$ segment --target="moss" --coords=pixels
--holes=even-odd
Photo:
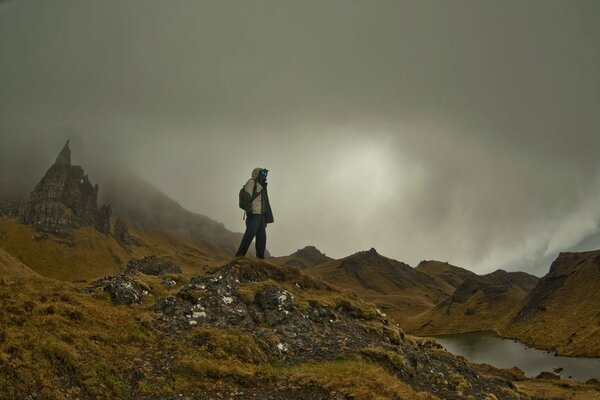
[[[234,329],[224,329],[206,327],[198,329],[192,334],[190,342],[195,346],[181,349],[181,354],[194,355],[201,357],[209,357],[217,359],[232,360],[240,360],[246,362],[255,363],[267,361],[262,347],[251,335]]]
[[[472,387],[471,385],[462,375],[458,374],[452,374],[448,379],[448,380],[453,386],[453,387],[457,393],[458,394],[464,394],[464,392],[469,391],[473,388]]]
[[[367,362],[358,357],[337,360],[306,363],[288,371],[288,379],[293,382],[308,385],[314,385],[328,389],[352,398],[371,399],[408,398],[418,400],[423,399],[435,399],[435,397],[427,394],[415,392],[411,387],[401,381],[378,365]]]

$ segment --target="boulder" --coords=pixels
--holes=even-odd
[[[289,314],[294,310],[294,299],[292,294],[275,286],[271,286],[256,295],[256,302],[260,305],[264,312],[266,322],[270,325],[274,325],[286,319]]]
[[[88,293],[94,293],[101,289],[110,293],[111,301],[116,305],[132,305],[141,303],[144,296],[150,293],[150,288],[145,285],[135,281],[125,274],[117,274],[119,275],[106,276],[94,282],[88,287],[84,291]]]

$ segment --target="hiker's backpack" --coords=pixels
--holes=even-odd
[[[254,180],[253,194],[251,195],[245,190],[244,185],[241,189],[239,193],[239,207],[248,213],[252,213],[252,203],[261,192],[256,193],[256,180]]]

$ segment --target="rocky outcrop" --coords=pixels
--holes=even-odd
[[[95,293],[101,289],[110,294],[111,300],[115,305],[127,305],[129,306],[141,303],[144,296],[148,295],[150,291],[149,287],[141,283],[134,280],[131,275],[122,273],[121,274],[110,276],[106,276],[93,282],[90,286],[83,290],[87,293]]]
[[[137,238],[131,235],[129,232],[127,225],[123,219],[119,217],[116,221],[114,227],[113,232],[114,236],[120,244],[127,245],[140,245],[141,241]]]
[[[147,275],[156,275],[154,276],[169,274],[179,274],[183,271],[169,259],[165,258],[161,258],[154,256],[148,256],[141,259],[137,258],[132,258],[128,263],[126,273],[140,272]]]
[[[68,140],[54,163],[48,170],[45,175],[32,192],[20,213],[20,217],[23,223],[30,225],[40,231],[58,234],[69,234],[73,229],[83,226],[91,226],[103,233],[109,233],[111,208],[107,204],[98,209],[97,205],[98,185],[92,186],[82,167],[71,164],[71,152]]]
[[[303,276],[298,270],[241,258],[225,266],[211,275],[197,276],[170,296],[159,298],[154,305],[158,315],[153,326],[174,336],[179,332],[190,330],[199,332],[193,335],[194,345],[210,347],[214,329],[231,330],[239,337],[246,336],[256,345],[256,351],[265,361],[297,365],[304,362],[360,357],[380,364],[416,391],[427,392],[444,399],[477,398],[516,399],[520,398],[513,383],[503,379],[481,376],[462,358],[457,358],[446,352],[438,343],[428,339],[414,339],[407,336],[374,307],[341,294],[323,282]]]

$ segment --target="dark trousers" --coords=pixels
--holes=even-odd
[[[266,247],[266,231],[265,214],[247,214],[246,223],[246,230],[235,257],[245,256],[250,245],[253,239],[256,237],[255,247],[256,249],[256,256],[264,260],[264,256]]]

